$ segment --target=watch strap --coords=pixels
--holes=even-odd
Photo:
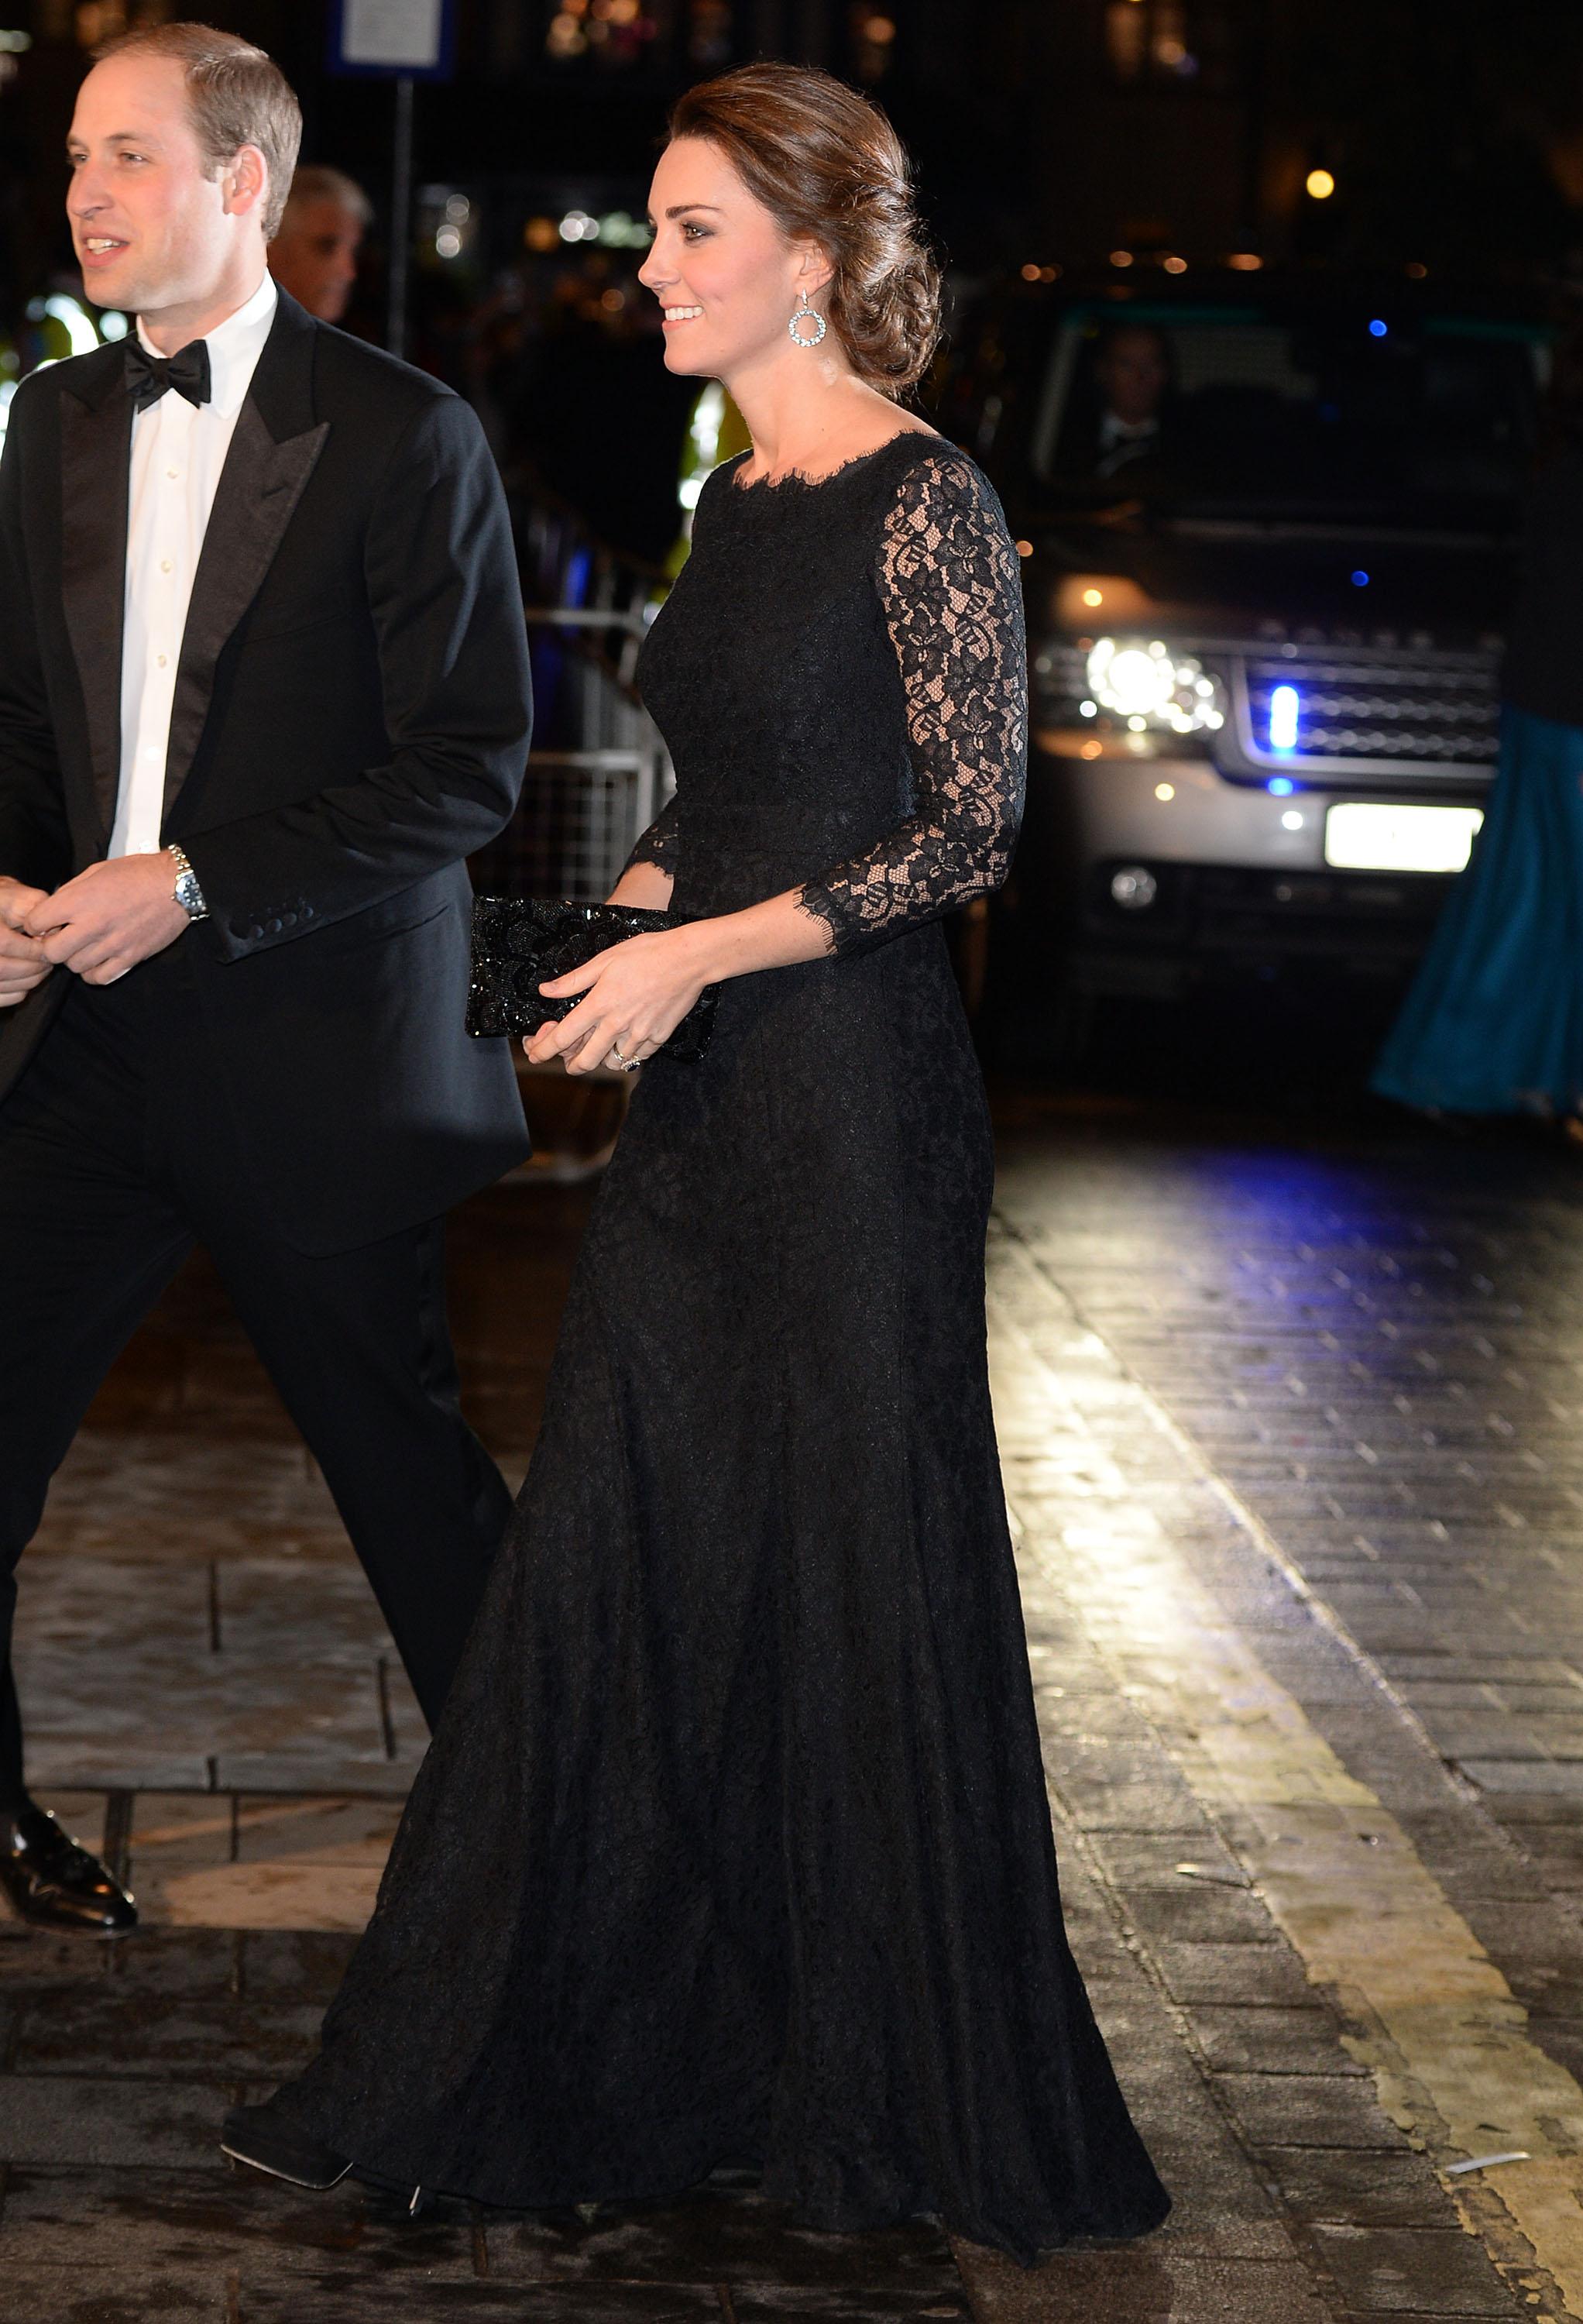
[[[166,848],[176,867],[177,875],[172,897],[193,922],[208,917],[208,908],[195,872],[184,851],[179,845],[171,844]]]

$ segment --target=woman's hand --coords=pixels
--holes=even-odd
[[[773,968],[825,960],[833,950],[833,933],[826,920],[804,907],[799,888],[737,911],[630,938],[605,950],[572,973],[539,986],[547,997],[584,996],[562,1020],[548,1022],[523,1044],[528,1056],[537,1064],[562,1056],[570,1072],[590,1072],[606,1062],[623,1071],[660,1048],[706,985]],[[612,900],[649,904],[652,890],[627,887],[651,866],[637,866],[624,877]]]
[[[569,1073],[587,1073],[607,1064],[623,1071],[652,1056],[664,1044],[712,978],[705,922],[686,927],[642,934],[606,949],[566,975],[542,984],[538,990],[548,999],[582,994],[577,1005],[558,1021],[548,1021],[523,1043],[529,1059],[538,1065],[561,1056]]]

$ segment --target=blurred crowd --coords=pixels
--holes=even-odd
[[[417,235],[406,353],[473,402],[507,480],[568,503],[603,540],[643,563],[664,566],[682,525],[678,492],[698,383],[676,378],[665,368],[658,309],[636,278],[642,250],[605,248],[538,234],[512,263],[491,272],[446,256],[446,212],[463,212],[451,232],[465,247],[469,199],[453,195],[437,206],[440,225]],[[301,169],[270,263],[279,281],[315,313],[378,343],[384,337],[384,254],[368,239],[371,208],[361,189],[337,171],[318,166]]]

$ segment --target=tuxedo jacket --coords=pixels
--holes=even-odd
[[[432,379],[318,321],[283,292],[226,454],[195,579],[174,692],[162,835],[188,850],[211,915],[130,975],[167,979],[174,1036],[192,1047],[185,1102],[226,1104],[256,1165],[257,1188],[287,1240],[308,1253],[352,1248],[437,1214],[521,1159],[528,1147],[508,1045],[465,1036],[470,890],[465,858],[498,834],[516,805],[529,742],[530,694],[520,595],[502,491],[471,408]],[[15,393],[0,478],[0,872],[49,889],[106,853],[119,785],[121,668],[132,417],[122,348],[110,346],[33,374]],[[0,1013],[0,1110],[63,999],[69,973],[60,970],[19,1008]]]

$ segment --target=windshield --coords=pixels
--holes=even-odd
[[[1499,522],[1512,512],[1532,454],[1547,339],[1540,327],[1440,318],[1404,326],[1381,312],[1290,318],[1265,312],[1141,307],[1072,309],[1053,345],[1033,450],[1035,473],[1080,502],[1143,499],[1185,509],[1350,511],[1364,505],[1424,521],[1455,512]]]

